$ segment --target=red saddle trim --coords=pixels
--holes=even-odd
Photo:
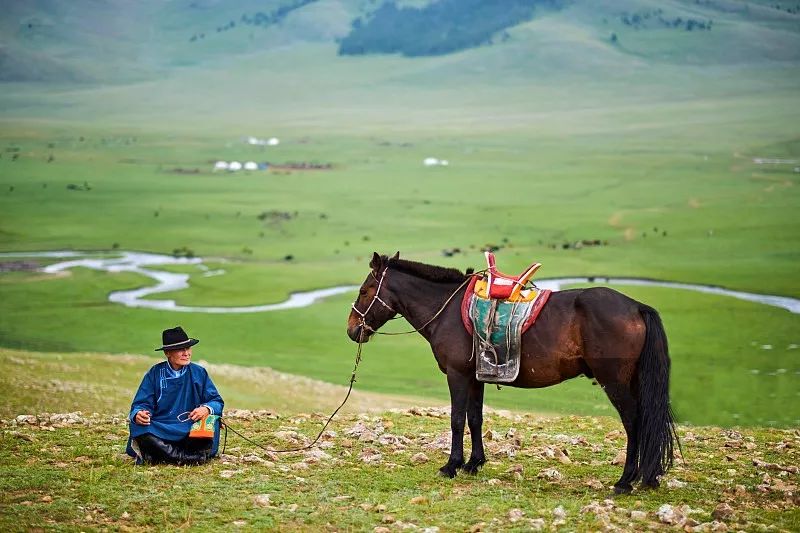
[[[533,308],[530,313],[529,317],[523,325],[522,329],[522,333],[525,333],[533,324],[549,299],[552,291],[548,289],[541,290],[540,295],[536,297]]]
[[[462,322],[470,336],[473,336],[474,329],[469,314],[469,310],[472,296],[473,296],[475,285],[478,279],[478,275],[473,275],[471,280],[468,285],[464,296],[462,300],[461,311]]]

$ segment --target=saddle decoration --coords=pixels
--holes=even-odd
[[[474,277],[469,285],[462,302],[462,320],[466,329],[473,338],[473,357],[477,356],[476,367],[476,377],[481,381],[493,383],[507,383],[515,380],[519,372],[522,334],[532,326],[550,296],[551,290],[542,290],[528,284],[531,278],[542,264],[533,262],[520,276],[511,276],[498,271],[492,252],[485,252],[488,267],[485,277]]]

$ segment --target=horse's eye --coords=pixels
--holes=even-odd
[[[359,292],[360,296],[363,296],[367,294],[367,293],[366,289],[362,288],[361,288]]]

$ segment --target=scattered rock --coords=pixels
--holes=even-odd
[[[513,523],[518,522],[523,517],[525,513],[521,509],[515,508],[508,511],[507,515],[509,520]]]
[[[33,436],[27,435],[18,431],[13,431],[12,430],[11,435],[15,437],[29,442],[33,442],[36,440]]]
[[[546,525],[546,521],[542,518],[537,518],[529,520],[529,525],[532,531],[540,531],[544,529]]]
[[[712,517],[717,520],[728,520],[732,518],[734,514],[734,510],[729,504],[725,503],[719,503],[712,513]]]
[[[550,481],[559,481],[563,479],[563,475],[555,468],[549,468],[541,471],[538,475],[539,479],[540,478],[546,479]]]
[[[656,512],[656,515],[662,523],[673,525],[675,525],[683,521],[683,518],[678,511],[677,511],[669,504],[662,504]]]
[[[253,500],[255,506],[265,508],[271,507],[270,494],[259,494],[254,497]]]
[[[18,415],[14,420],[15,424],[24,424],[35,425],[38,421],[36,416],[32,415],[28,415],[22,414],[24,415]]]
[[[428,462],[429,460],[428,456],[424,453],[420,452],[415,454],[410,459],[412,463],[419,464],[423,464]]]
[[[622,450],[617,453],[617,454],[611,462],[612,465],[624,465],[626,461],[626,451]]]
[[[631,519],[639,521],[643,521],[646,520],[647,516],[647,512],[638,510],[631,510],[630,515]]]
[[[369,449],[364,449],[359,456],[360,460],[367,464],[377,464],[381,463],[383,459],[382,454],[375,450]]]
[[[666,484],[668,488],[673,489],[682,488],[686,486],[686,482],[681,481],[676,479],[669,479]]]

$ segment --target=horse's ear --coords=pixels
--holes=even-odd
[[[380,269],[382,265],[382,260],[378,253],[374,251],[372,259],[369,264],[369,265],[372,269],[376,271],[380,270]]]
[[[392,257],[391,259],[396,260],[398,260],[400,256],[400,252],[398,250]]]

